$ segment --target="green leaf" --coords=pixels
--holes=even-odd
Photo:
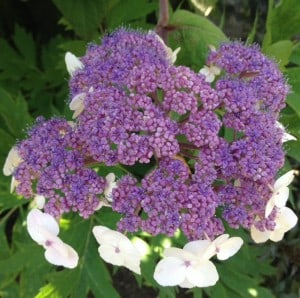
[[[36,54],[35,48],[35,44],[31,34],[29,34],[21,27],[17,25],[16,25],[15,29],[15,33],[13,37],[14,42],[22,56],[29,65],[35,66],[35,52]]]
[[[18,138],[22,138],[24,135],[23,130],[32,120],[28,112],[27,103],[21,95],[15,98],[11,98],[13,97],[3,89],[0,88],[0,99],[1,103],[0,108],[0,114],[4,120],[7,127],[10,132],[14,137]]]
[[[173,49],[180,47],[182,48],[177,57],[178,58],[177,63],[192,67],[196,71],[203,67],[210,45],[217,47],[220,43],[228,40],[222,31],[210,21],[204,17],[184,10],[177,10],[172,16],[170,22],[174,29],[170,34],[170,44]]]
[[[61,12],[65,18],[79,36],[86,40],[90,40],[97,36],[105,17],[109,16],[109,12],[114,5],[120,1],[116,0],[111,1],[99,0],[88,0],[84,1],[80,0],[53,0],[54,3]]]
[[[290,57],[290,62],[294,63],[300,66],[300,43],[296,43],[298,44],[296,45],[295,46],[292,53]]]
[[[113,8],[110,12],[109,17],[107,20],[108,28],[112,29],[125,23],[135,21],[139,19],[144,18],[150,13],[154,11],[158,8],[158,1],[153,1],[149,2],[148,0],[138,0],[140,1],[132,0],[122,0],[115,6]]]
[[[299,96],[300,92],[300,67],[292,67],[294,68],[289,68],[287,72],[289,80],[289,83],[292,87],[292,92],[294,92],[298,93]]]
[[[291,39],[300,33],[300,26],[299,28],[300,20],[300,0],[281,0],[277,6],[273,9],[271,23],[272,37],[272,41],[275,42],[281,40]]]
[[[272,44],[265,48],[265,54],[266,54],[277,61],[281,70],[284,70],[286,65],[289,63],[289,59],[293,49],[294,45],[290,40],[281,40],[277,42]]]
[[[286,103],[287,101],[288,106],[289,106],[296,112],[299,117],[300,117],[300,94],[298,93],[293,93],[289,95],[288,95],[287,99]]]

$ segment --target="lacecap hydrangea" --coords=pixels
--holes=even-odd
[[[240,42],[223,43],[218,49],[212,49],[203,68],[196,72],[187,67],[174,65],[178,51],[169,49],[156,33],[120,29],[103,37],[101,45],[89,44],[85,55],[79,59],[70,53],[66,55],[67,68],[71,76],[69,83],[70,93],[69,107],[74,113],[72,122],[62,118],[45,119],[40,117],[29,131],[27,139],[17,143],[5,165],[5,174],[13,176],[12,186],[16,188],[17,193],[29,199],[37,195],[45,197],[44,211],[57,218],[66,212],[77,212],[86,219],[103,206],[111,206],[112,210],[123,215],[117,226],[120,232],[131,232],[144,231],[153,235],[164,234],[172,237],[179,228],[191,241],[211,241],[224,233],[224,220],[233,228],[243,227],[262,233],[277,230],[279,214],[285,206],[275,204],[266,216],[266,207],[274,191],[273,187],[279,170],[284,165],[284,152],[282,146],[287,134],[278,122],[280,110],[284,107],[289,88],[276,63],[262,54],[256,45],[246,46]],[[109,166],[124,165],[128,172],[114,182],[106,180],[102,173],[95,170],[99,164]],[[212,284],[186,280],[188,274],[183,272],[184,279],[176,284],[188,287]],[[133,169],[138,164],[145,166],[144,176],[136,175]],[[133,265],[126,265],[138,272],[136,260]],[[285,232],[297,223],[296,217]],[[211,266],[208,260],[214,253],[205,259],[207,266]],[[179,258],[179,263],[186,258]],[[156,271],[159,280],[160,273]]]

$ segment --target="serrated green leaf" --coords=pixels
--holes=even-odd
[[[99,0],[88,0],[84,1],[78,0],[53,0],[54,3],[61,12],[67,21],[72,27],[77,34],[84,39],[89,41],[93,39],[93,37],[97,36],[100,27],[103,22],[105,17],[109,16],[109,12],[114,5],[120,1],[116,0],[111,1]]]
[[[177,57],[177,63],[184,65],[189,66],[198,71],[202,67],[205,62],[210,45],[217,47],[220,43],[228,40],[224,33],[210,21],[204,17],[185,10],[176,10],[172,16],[170,22],[174,29],[170,34],[170,44],[173,49],[180,47],[182,48]]]
[[[20,53],[27,63],[32,66],[35,66],[36,62],[35,59],[36,59],[35,55],[36,53],[35,48],[35,44],[31,34],[27,33],[24,28],[21,27],[17,25],[16,24],[15,31],[13,38],[15,44]]]
[[[8,129],[13,136],[17,138],[22,138],[24,135],[24,129],[28,124],[32,122],[32,120],[28,112],[27,104],[23,97],[20,94],[18,97],[14,98],[7,92],[3,89],[0,88],[0,103],[1,101],[0,109],[0,114],[3,118]]]

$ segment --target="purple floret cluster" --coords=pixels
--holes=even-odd
[[[221,73],[212,84],[207,81],[205,76],[186,67],[174,65],[171,51],[154,32],[145,33],[138,31],[121,29],[104,37],[101,45],[89,44],[85,57],[79,58],[84,66],[76,70],[70,80],[70,98],[82,97],[84,108],[73,123],[57,118],[49,120],[39,118],[35,126],[29,131],[28,138],[18,144],[18,151],[23,161],[13,174],[18,183],[17,192],[29,199],[36,193],[46,197],[45,211],[55,216],[74,210],[84,217],[88,217],[96,211],[107,185],[105,179],[95,170],[99,164],[126,166],[130,173],[120,177],[112,193],[112,209],[123,216],[118,224],[119,230],[133,232],[142,230],[154,235],[160,234],[173,235],[179,227],[189,239],[214,238],[225,230],[222,221],[227,221],[230,226],[236,228],[240,226],[247,228],[262,218],[264,226],[274,227],[274,211],[268,219],[263,219],[266,203],[272,194],[269,185],[273,185],[278,171],[284,164],[282,144],[283,130],[276,125],[280,111],[285,105],[285,99],[289,90],[285,80],[275,63],[263,55],[257,46],[246,46],[239,42],[233,42],[221,45],[219,49],[210,52],[206,64],[220,69]],[[132,174],[137,164],[148,168],[143,177]]]

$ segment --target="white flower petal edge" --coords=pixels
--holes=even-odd
[[[67,70],[72,77],[76,71],[80,69],[83,69],[84,67],[83,63],[73,54],[71,52],[67,52],[65,55],[65,61]]]
[[[106,177],[106,186],[104,190],[104,194],[106,199],[110,202],[112,202],[113,201],[112,194],[113,189],[117,187],[117,185],[115,179],[116,178],[114,173],[109,173]]]
[[[279,208],[280,208],[284,207],[288,199],[289,195],[289,190],[287,186],[293,181],[296,171],[294,170],[290,170],[276,180],[273,187],[272,186],[273,193],[271,197],[266,204],[265,215],[266,218],[271,214],[275,206]]]
[[[98,250],[101,258],[107,262],[119,266],[123,266],[136,273],[141,275],[140,266],[141,254],[134,244],[124,235],[121,233],[110,229],[104,226],[95,226],[92,231],[97,241],[100,245]]]
[[[212,83],[214,81],[215,77],[221,73],[221,69],[219,67],[211,65],[212,66],[206,66],[206,65],[201,69],[200,69],[199,73],[205,76],[205,81],[209,83]]]
[[[277,210],[277,213],[274,221],[276,225],[274,230],[272,231],[267,230],[263,231],[258,230],[253,223],[253,226],[252,224],[251,231],[250,229],[252,239],[257,243],[263,243],[269,240],[276,242],[277,242],[283,239],[285,233],[292,229],[297,223],[298,219],[296,215],[291,209],[287,207],[284,207]]]
[[[167,46],[161,37],[157,34],[156,35],[157,39],[162,43],[165,48],[167,54],[167,58],[171,64],[174,64],[176,62],[177,56],[177,55],[181,49],[180,47],[176,48],[174,51],[169,47]]]
[[[215,251],[218,259],[221,260],[225,260],[237,253],[243,244],[243,242],[242,238],[238,237],[231,237],[230,239],[228,234],[223,234],[215,239],[212,243],[215,247]]]
[[[46,260],[52,264],[56,265],[60,265],[69,268],[75,268],[78,263],[78,254],[72,247],[65,243],[57,236],[59,232],[59,226],[55,219],[51,215],[44,213],[37,209],[32,209],[29,213],[27,217],[27,228],[28,232],[32,239],[45,248],[45,256]]]
[[[282,142],[282,143],[293,140],[295,141],[298,139],[292,135],[288,133],[287,132],[283,125],[280,122],[276,121],[275,125],[283,131]]]
[[[86,93],[80,93],[75,96],[74,96],[69,105],[70,110],[74,111],[74,113],[72,117],[74,119],[76,118],[83,112],[84,108],[84,101],[86,97]]]
[[[15,170],[19,165],[19,164],[23,162],[22,158],[20,156],[16,147],[12,147],[8,154],[4,164],[3,170],[3,174],[6,176],[8,176],[12,175]]]

